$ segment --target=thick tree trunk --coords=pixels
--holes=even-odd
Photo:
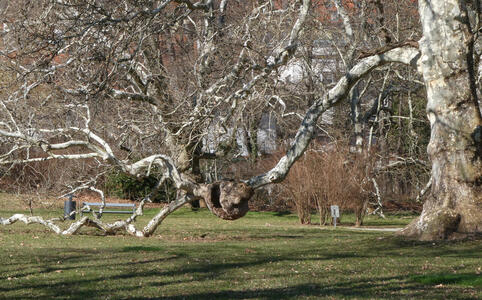
[[[434,240],[466,236],[464,235],[482,233],[482,124],[476,89],[473,56],[473,37],[468,20],[465,1],[457,0],[419,0],[419,8],[423,29],[423,37],[419,45],[422,54],[420,67],[426,84],[428,101],[427,112],[431,127],[431,135],[428,151],[432,164],[432,188],[430,197],[425,202],[421,216],[401,232],[403,234],[422,240]]]

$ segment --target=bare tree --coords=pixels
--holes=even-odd
[[[225,219],[239,218],[248,211],[247,203],[253,191],[246,183],[226,181],[206,184],[199,175],[199,160],[214,158],[229,151],[203,152],[202,142],[214,122],[225,132],[238,132],[235,128],[243,124],[244,108],[264,96],[258,90],[274,81],[270,77],[293,56],[298,46],[298,39],[309,11],[310,0],[278,8],[269,1],[240,3],[225,1],[156,1],[145,3],[123,1],[111,2],[59,1],[29,2],[17,1],[8,5],[4,11],[6,22],[4,33],[4,72],[11,76],[5,83],[5,97],[2,103],[2,126],[0,133],[5,139],[5,155],[1,156],[3,165],[59,160],[89,159],[100,170],[113,167],[134,177],[148,176],[155,171],[161,173],[159,187],[163,180],[170,180],[181,193],[179,198],[160,212],[146,228],[137,231],[132,223],[142,211],[143,201],[138,212],[125,221],[115,224],[104,224],[99,220],[82,219],[74,226],[93,225],[109,232],[122,229],[139,236],[149,236],[168,213],[188,202],[204,199],[213,213]],[[273,39],[263,28],[268,27],[277,21],[276,32],[281,39]],[[29,222],[40,222],[36,219],[14,216],[1,222],[11,223],[19,219]],[[95,180],[91,180],[74,189],[95,189]],[[78,229],[61,230],[56,227],[54,231],[69,235]]]
[[[137,236],[149,236],[168,214],[186,203],[203,198],[213,213],[225,219],[243,217],[254,188],[283,181],[292,166],[302,155],[313,137],[320,115],[346,97],[358,82],[377,68],[392,63],[402,63],[422,70],[428,94],[427,109],[432,128],[429,151],[432,161],[432,199],[426,202],[422,216],[404,232],[425,239],[447,238],[453,232],[469,233],[480,232],[481,214],[481,118],[476,86],[480,40],[480,5],[478,1],[418,1],[424,36],[420,42],[392,42],[386,29],[380,31],[385,44],[352,60],[344,74],[330,89],[322,89],[314,96],[290,147],[274,168],[263,174],[244,180],[204,183],[197,173],[199,160],[224,153],[203,153],[202,142],[214,120],[224,128],[236,128],[243,124],[245,108],[267,98],[263,92],[277,83],[277,71],[284,66],[300,51],[301,36],[308,23],[311,0],[294,1],[283,7],[269,1],[249,1],[244,4],[227,1],[205,1],[172,0],[140,2],[118,1],[64,1],[16,2],[5,7],[4,43],[2,52],[4,72],[10,75],[3,94],[0,132],[8,148],[0,158],[3,165],[62,159],[91,159],[101,167],[110,166],[133,176],[145,176],[157,168],[162,175],[159,182],[169,179],[180,192],[180,197],[165,207],[141,230],[133,224],[149,197],[142,201],[136,212],[126,220],[110,224],[84,217],[64,231],[50,220],[20,215],[0,219],[1,224],[10,224],[19,220],[29,223],[41,223],[60,234],[72,234],[85,225],[95,226],[107,232],[123,230]],[[264,29],[275,20],[279,25],[276,33]],[[63,120],[68,111],[76,117],[68,122]]]

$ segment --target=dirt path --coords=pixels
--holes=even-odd
[[[343,226],[337,226],[336,228],[333,226],[314,226],[298,225],[300,224],[294,225],[289,225],[271,224],[267,223],[264,225],[253,225],[251,226],[258,227],[267,227],[265,226],[271,227],[284,228],[293,226],[305,229],[322,230],[333,230],[340,229],[344,230],[367,231],[390,232],[395,232],[399,231],[403,229],[403,227],[365,227]]]
[[[399,231],[403,229],[402,227],[398,228],[394,228],[388,227],[382,228],[364,227],[351,227],[341,226],[337,226],[337,228],[347,229],[351,230],[370,231],[375,231],[390,232],[394,232]]]

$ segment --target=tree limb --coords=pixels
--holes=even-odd
[[[420,55],[418,49],[411,47],[405,47],[392,49],[387,52],[365,58],[360,61],[340,79],[336,85],[319,99],[314,102],[307,112],[290,147],[285,156],[280,159],[276,166],[264,174],[250,178],[247,182],[250,186],[257,188],[272,183],[281,182],[287,175],[291,167],[296,161],[302,155],[312,139],[316,123],[321,114],[330,108],[342,99],[346,97],[352,86],[373,69],[388,63],[402,63],[415,67]]]

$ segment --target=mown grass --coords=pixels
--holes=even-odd
[[[142,239],[126,236],[104,236],[92,229],[82,230],[80,235],[68,237],[56,236],[39,226],[18,224],[0,227],[0,298],[79,299],[150,299],[321,299],[476,299],[482,297],[481,270],[481,240],[469,240],[460,242],[425,243],[403,240],[389,232],[355,231],[349,229],[298,225],[296,216],[289,214],[263,213],[249,213],[245,218],[232,222],[219,220],[205,210],[181,209],[166,219],[153,237]],[[396,216],[382,221],[374,217],[366,221],[371,226],[400,226],[411,221],[407,216]],[[7,208],[6,202],[0,202],[0,216],[4,217],[18,209]],[[41,209],[36,212],[43,215],[54,215],[62,212]],[[145,223],[154,210],[149,210],[139,223]],[[351,217],[346,215],[342,221],[349,223]],[[113,220],[119,216],[109,215]]]

